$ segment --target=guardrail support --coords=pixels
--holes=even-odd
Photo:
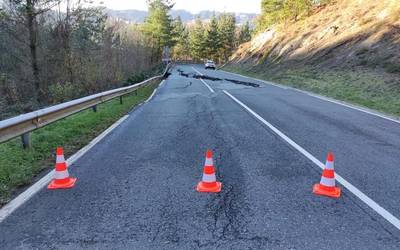
[[[123,104],[123,100],[122,96],[119,97],[120,102],[121,106]]]
[[[31,146],[30,133],[28,132],[21,135],[22,144],[24,149],[29,149]]]
[[[97,105],[95,105],[93,106],[92,107],[93,112],[97,112]]]

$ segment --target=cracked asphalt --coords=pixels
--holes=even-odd
[[[296,92],[262,84],[257,88],[223,80],[250,81],[221,71],[205,71],[199,66],[193,66],[203,74],[222,79],[221,81],[205,81],[216,91],[212,94],[201,80],[180,75],[177,69],[192,75],[196,73],[191,65],[177,65],[151,101],[132,111],[126,120],[70,167],[70,174],[79,178],[76,187],[69,190],[42,190],[0,224],[0,249],[309,249],[400,249],[399,231],[344,188],[340,200],[314,196],[311,192],[313,184],[319,182],[321,171],[315,165],[231,100],[222,90],[227,90],[323,161],[328,150],[334,150],[336,157],[336,169],[344,177],[396,216],[400,214],[398,193],[400,129],[397,124]],[[222,192],[217,194],[197,193],[194,188],[201,179],[206,149],[213,149],[218,181],[223,183]]]

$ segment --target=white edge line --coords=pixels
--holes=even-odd
[[[0,209],[0,223],[5,219],[12,213],[32,197],[50,182],[54,174],[54,170],[52,170],[22,193],[12,200],[10,202]],[[67,165],[69,166],[71,165],[87,152],[113,130],[129,117],[129,115],[125,115],[94,139],[88,144],[73,155],[67,160]]]
[[[213,93],[215,93],[215,91],[202,79],[199,80]],[[203,76],[204,75],[192,66],[193,70],[194,70],[198,73]]]
[[[356,196],[367,205],[389,222],[398,229],[400,230],[400,220],[394,216],[389,212],[374,201],[366,195],[353,185],[347,181],[342,177],[339,174],[335,173],[335,176],[338,182],[340,183],[347,189]],[[324,164],[308,152],[271,124],[264,119],[259,115],[244,104],[228,92],[224,90],[222,91],[247,111],[268,127],[274,132],[288,143],[297,150],[322,169],[324,169]]]
[[[151,99],[152,101],[152,99],[156,93],[159,88],[164,84],[165,80],[162,80],[162,81],[157,88],[155,88],[150,96],[144,103],[146,103],[150,101]]]
[[[198,73],[203,76],[205,74],[203,74],[196,69],[192,66],[192,69]]]
[[[157,90],[158,89],[154,89],[152,93],[149,98],[145,101],[145,103],[149,102],[153,97],[155,94]]]
[[[200,79],[203,84],[213,93],[215,93],[215,91],[202,79]]]
[[[391,117],[378,111],[373,110],[353,104],[348,103],[344,101],[337,100],[332,98],[323,96],[310,92],[292,87],[286,86],[280,84],[274,83],[260,79],[246,76],[239,74],[222,70],[220,70],[226,73],[231,74],[242,77],[255,80],[280,88],[284,89],[288,89],[302,93],[318,99],[333,103],[339,105],[372,115],[375,116],[400,124],[400,120],[399,119],[395,117]]]

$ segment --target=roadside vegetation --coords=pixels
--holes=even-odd
[[[152,48],[158,45],[148,42],[148,37],[142,33],[140,25],[130,24],[108,18],[103,8],[92,6],[87,1],[29,0],[11,0],[0,2],[0,119],[35,110],[40,108],[102,91],[119,87],[130,77],[152,69],[156,65],[160,63],[161,59]]]
[[[37,130],[32,133],[32,147],[29,149],[23,149],[20,137],[0,145],[0,207],[8,202],[12,196],[22,190],[25,186],[30,184],[36,177],[47,172],[48,169],[54,167],[55,148],[59,146],[64,147],[65,154],[67,158],[84,146],[117,120],[131,110],[132,107],[142,102],[150,96],[156,85],[151,86],[147,86],[138,90],[137,95],[131,94],[123,98],[123,104],[121,105],[118,98],[97,106],[97,112],[94,112],[90,109],[76,114]]]
[[[213,15],[209,22],[203,22],[198,16],[193,25],[184,25],[179,18],[174,21],[175,33],[177,34],[176,39],[176,45],[173,50],[173,58],[177,60],[188,60],[200,62],[205,59],[211,59],[218,63],[226,63],[235,49],[242,43],[250,41],[253,30],[252,29],[249,22],[239,27],[236,26],[235,14],[225,13],[217,16]]]
[[[221,63],[225,62],[239,44],[250,40],[252,30],[249,23],[236,28],[235,15],[227,13],[212,17],[209,23],[203,23],[199,17],[194,25],[182,23],[180,18],[173,19],[169,13],[174,4],[172,0],[148,0],[148,15],[143,23],[127,23],[121,20],[107,16],[105,8],[96,6],[87,0],[8,0],[0,2],[0,120],[58,103],[122,86],[128,80],[150,70],[161,62],[162,55],[168,56],[167,50],[174,59],[180,60],[184,59],[200,61],[204,59],[212,59]]]

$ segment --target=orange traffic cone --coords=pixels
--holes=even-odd
[[[211,150],[207,150],[205,164],[204,168],[203,173],[202,181],[198,183],[197,187],[197,191],[200,192],[212,192],[216,193],[221,191],[222,184],[221,182],[217,182],[216,179],[215,170],[212,157],[212,152]]]
[[[335,186],[335,182],[334,163],[334,157],[332,152],[329,152],[327,158],[324,170],[323,171],[320,183],[313,186],[313,193],[319,195],[323,195],[335,198],[339,198],[341,193],[341,189],[340,188]]]
[[[62,189],[71,188],[74,186],[77,179],[75,178],[70,178],[69,175],[66,162],[65,161],[63,152],[63,148],[59,147],[58,147],[56,151],[56,162],[54,178],[48,186],[48,189]]]

